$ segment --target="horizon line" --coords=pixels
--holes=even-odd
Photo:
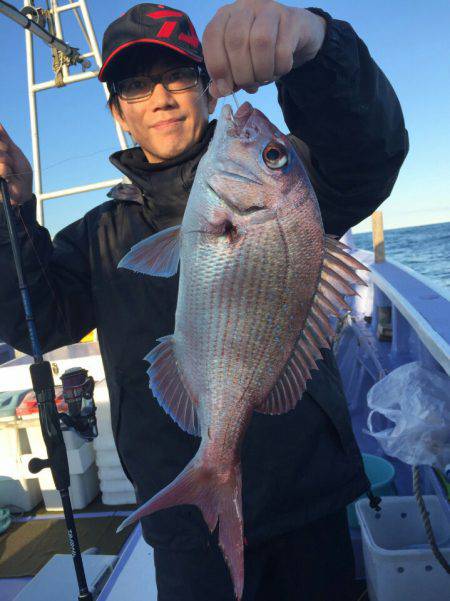
[[[443,224],[450,223],[450,220],[446,220],[444,221],[436,221],[428,223],[424,223],[415,225],[410,225],[398,227],[383,227],[383,231],[387,231],[407,229],[425,227],[432,225],[439,225]],[[371,228],[366,230],[356,232],[352,231],[352,235],[356,235],[370,233],[372,232]]]

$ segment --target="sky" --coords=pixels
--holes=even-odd
[[[384,225],[387,229],[450,221],[450,16],[450,2],[446,0],[431,0],[426,3],[415,0],[328,0],[318,5],[335,17],[349,22],[367,45],[373,57],[388,77],[401,102],[410,139],[411,148],[391,196],[382,205]],[[85,82],[42,92],[37,95],[43,186],[44,192],[120,177],[120,173],[109,163],[108,156],[120,148],[103,90],[96,78]],[[31,145],[24,30],[0,13],[0,121],[31,161]],[[45,201],[45,223],[52,235],[66,225],[83,216],[85,212],[106,200],[107,189]],[[108,24],[137,2],[129,0],[88,0],[87,4],[99,45]],[[200,37],[222,2],[215,0],[172,0],[168,5],[188,11]],[[242,91],[237,94],[239,104],[248,99],[261,110],[283,131],[287,131],[276,97],[275,85],[260,88],[257,94],[250,97]],[[50,49],[40,40],[35,38],[36,81],[44,81],[52,78]],[[87,51],[86,43],[72,14],[64,13],[62,22],[65,40],[71,45]],[[369,230],[371,226],[368,218],[352,230],[356,233]],[[303,3],[290,0],[284,5],[307,7]],[[19,9],[23,2],[8,0]],[[45,6],[44,0],[36,0],[36,6]],[[68,0],[59,0],[60,6]]]

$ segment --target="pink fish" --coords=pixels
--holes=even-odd
[[[367,269],[347,253],[343,244],[324,233],[319,206],[305,169],[289,138],[278,130],[260,111],[245,102],[234,115],[228,105],[223,108],[210,146],[199,164],[181,226],[168,228],[137,244],[118,265],[141,273],[167,277],[176,273],[180,262],[180,280],[174,333],[159,339],[159,344],[148,354],[150,386],[159,403],[183,430],[202,438],[198,452],[177,478],[126,519],[121,528],[146,515],[174,505],[193,504],[199,507],[210,530],[218,529],[219,543],[230,570],[237,600],[242,598],[244,579],[243,528],[241,492],[240,447],[254,410],[268,414],[281,414],[294,408],[301,397],[318,359],[322,358],[320,348],[329,348],[334,332],[328,318],[350,308],[342,296],[355,294],[349,283],[364,283],[354,269]]]

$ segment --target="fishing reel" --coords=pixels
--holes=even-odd
[[[35,7],[34,5],[29,5],[31,6],[26,6],[19,10],[20,14],[21,13],[41,27],[44,28],[46,27],[47,20],[43,9]]]
[[[98,431],[96,415],[96,408],[93,396],[95,384],[94,380],[84,368],[77,367],[66,370],[61,379],[63,387],[63,396],[68,408],[68,413],[59,412],[60,421],[69,429],[73,430],[86,441],[91,441],[98,436]]]

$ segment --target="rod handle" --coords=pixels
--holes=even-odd
[[[47,459],[33,458],[29,461],[28,466],[28,468],[31,473],[36,474],[40,472],[42,470],[46,468],[50,467],[50,461]]]

